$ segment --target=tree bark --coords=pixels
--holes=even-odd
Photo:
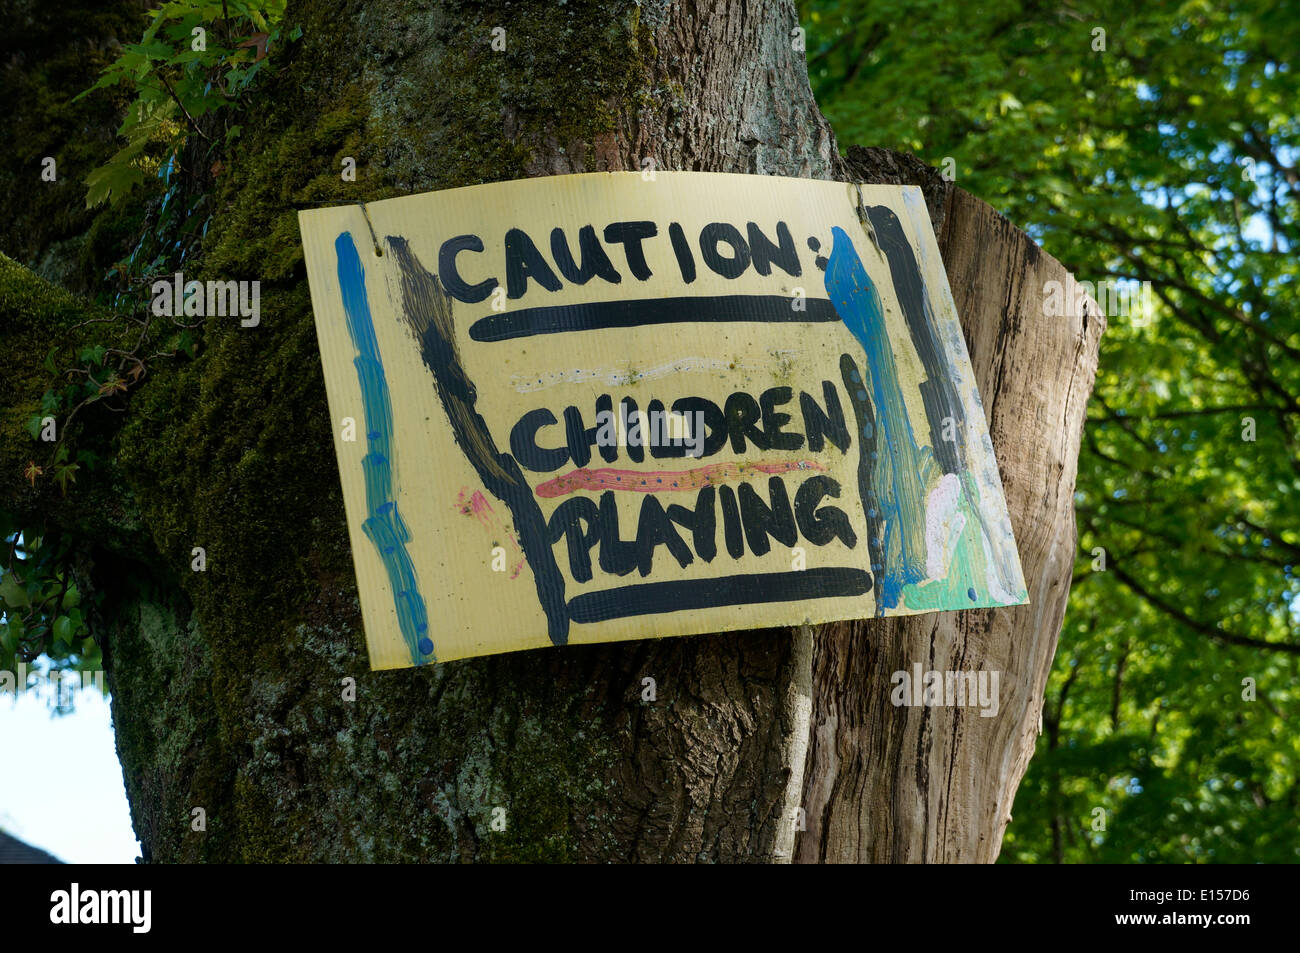
[[[124,776],[145,860],[992,861],[1032,749],[1075,552],[1072,500],[1079,435],[1095,369],[1101,319],[1043,316],[1044,281],[1072,281],[1064,269],[990,209],[911,157],[864,149],[842,158],[812,98],[789,2],[493,4],[291,2],[287,20],[305,28],[245,123],[241,148],[215,186],[220,208],[204,250],[205,275],[262,280],[262,323],[255,331],[209,324],[198,359],[157,367],[132,396],[125,422],[109,422],[115,463],[79,506],[26,487],[17,469],[27,435],[14,433],[40,394],[32,372],[1,388],[0,508],[54,522],[78,539],[82,575],[105,599],[100,622]],[[296,208],[540,174],[642,168],[647,157],[660,168],[910,183],[924,188],[975,367],[1033,604],[1027,607],[526,652],[396,672],[369,673],[295,216]],[[916,661],[928,669],[997,669],[1002,673],[999,717],[968,710],[893,707],[888,676]],[[39,366],[46,335],[77,322],[61,311],[10,340],[16,359]],[[357,158],[357,182],[339,179],[342,157]],[[207,571],[191,571],[193,546],[206,548]],[[644,677],[656,679],[656,701],[641,702]],[[506,51],[490,47],[496,26],[506,29]],[[206,830],[193,830],[193,809],[204,808]]]

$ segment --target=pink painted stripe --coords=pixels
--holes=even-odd
[[[537,485],[536,495],[543,498],[555,498],[580,490],[610,490],[646,493],[659,492],[676,492],[696,490],[707,485],[717,485],[736,478],[743,478],[753,473],[776,474],[799,470],[813,470],[824,471],[824,467],[811,460],[782,463],[736,463],[732,462],[712,464],[685,471],[652,472],[606,468],[598,469],[579,468]]]

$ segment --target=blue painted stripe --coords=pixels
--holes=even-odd
[[[350,232],[342,232],[335,241],[337,272],[350,337],[357,353],[354,362],[362,395],[368,453],[362,460],[368,515],[362,528],[382,559],[393,594],[400,629],[415,665],[434,660],[434,647],[428,635],[427,611],[419,590],[414,566],[406,545],[412,537],[397,508],[392,464],[394,449],[391,401],[369,307],[363,266]]]
[[[865,269],[848,234],[842,228],[833,227],[833,247],[824,278],[827,293],[837,313],[864,350],[876,420],[873,430],[863,433],[861,467],[870,468],[868,484],[880,514],[867,513],[869,528],[884,528],[880,546],[883,564],[876,567],[877,614],[898,606],[903,586],[924,579],[925,557],[925,495],[921,480],[924,458],[913,434],[878,291]],[[875,440],[875,460],[868,459],[868,442]]]

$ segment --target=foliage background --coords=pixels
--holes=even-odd
[[[1039,746],[1017,796],[1001,859],[1010,862],[1294,862],[1300,858],[1297,693],[1300,452],[1300,363],[1296,250],[1300,235],[1300,8],[1284,2],[919,2],[805,2],[800,5],[814,90],[840,141],[911,151],[937,168],[950,158],[957,184],[988,201],[1085,281],[1150,282],[1152,314],[1110,315],[1080,460],[1076,502],[1080,541],[1073,590],[1048,691]]]

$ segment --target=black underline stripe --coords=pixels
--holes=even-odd
[[[794,310],[796,298],[780,295],[732,295],[728,296],[693,296],[623,300],[531,308],[489,315],[474,322],[469,329],[470,339],[480,342],[492,342],[549,333],[644,326],[673,323],[736,322],[765,323],[777,322],[806,323],[835,322],[841,320],[829,300],[808,298],[801,300],[805,310]]]
[[[590,624],[626,617],[723,606],[795,601],[809,599],[859,596],[871,590],[872,581],[870,572],[855,568],[822,567],[800,571],[734,575],[710,579],[670,581],[632,585],[579,595],[568,601],[568,615],[573,622]]]

